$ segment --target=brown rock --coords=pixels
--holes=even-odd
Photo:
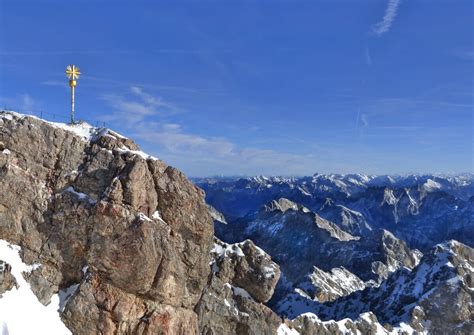
[[[11,273],[11,266],[7,263],[4,262],[0,260],[0,298],[4,292],[11,290],[15,285],[16,288],[17,284],[16,281],[14,277]]]
[[[74,334],[189,334],[198,332],[197,316],[193,309],[200,299],[210,271],[208,255],[213,236],[212,220],[205,205],[203,192],[189,182],[183,174],[161,162],[136,152],[140,148],[132,141],[107,130],[91,128],[91,139],[86,139],[75,133],[37,119],[4,112],[0,114],[0,139],[11,154],[0,153],[0,237],[21,247],[23,261],[28,264],[36,263],[43,264],[26,278],[42,303],[47,304],[53,294],[76,283],[81,283],[78,290],[68,302],[62,318]],[[90,279],[83,278],[82,268],[89,266]]]

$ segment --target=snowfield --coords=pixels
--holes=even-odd
[[[39,301],[24,278],[22,273],[29,273],[41,265],[36,264],[32,265],[26,265],[22,260],[19,254],[21,250],[19,246],[13,245],[5,241],[0,239],[0,260],[10,264],[12,274],[15,278],[19,288],[14,288],[4,293],[0,299],[0,330],[2,335],[48,334],[57,334],[63,335],[71,333],[61,320],[58,310],[63,305],[58,294],[53,295],[49,304],[45,306]]]

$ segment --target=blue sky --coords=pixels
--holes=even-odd
[[[44,111],[49,119],[67,118],[69,111],[69,91],[64,73],[66,65],[74,63],[81,68],[83,75],[78,81],[76,104],[78,118],[100,122],[136,140],[144,150],[193,176],[222,175],[306,175],[316,173],[442,173],[473,172],[474,123],[473,116],[474,9],[472,1],[414,1],[408,0],[332,1],[45,1],[0,0],[0,106],[27,112]]]

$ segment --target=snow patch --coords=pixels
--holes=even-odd
[[[220,244],[214,243],[214,246],[212,250],[211,248],[211,253],[213,253],[220,257],[224,256],[224,257],[228,255],[233,254],[237,255],[239,257],[243,257],[245,256],[242,250],[238,244],[230,244],[224,243]]]
[[[294,329],[290,328],[285,324],[281,324],[277,330],[277,335],[299,335],[300,333]]]
[[[71,193],[75,195],[81,200],[86,200],[91,204],[96,204],[97,201],[90,198],[90,196],[84,193],[78,192],[71,186],[67,188],[60,194],[67,192]]]
[[[141,157],[146,160],[150,159],[153,160],[158,160],[158,158],[152,156],[145,153],[145,152],[138,150],[132,150],[124,146],[121,148],[114,149],[117,151],[121,154],[125,154],[129,153],[135,155],[137,155]]]
[[[0,323],[2,330],[2,334],[16,335],[31,334],[56,334],[60,335],[71,334],[68,328],[62,323],[58,309],[60,309],[60,298],[58,294],[53,295],[50,303],[46,306],[41,304],[31,289],[30,284],[23,278],[23,272],[27,273],[38,267],[38,265],[29,266],[24,263],[19,254],[21,250],[19,246],[9,244],[7,241],[0,239],[0,258],[4,261],[11,265],[11,273],[15,277],[18,287],[5,292],[0,300]]]
[[[431,179],[429,179],[423,184],[422,188],[427,192],[434,191],[442,188],[441,184]]]
[[[94,127],[85,122],[81,122],[76,124],[70,124],[72,125],[62,123],[50,122],[47,121],[49,124],[57,128],[59,128],[73,133],[79,136],[82,140],[86,141],[90,141],[96,134],[98,129]]]

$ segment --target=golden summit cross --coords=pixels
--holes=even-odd
[[[71,88],[71,124],[75,123],[74,117],[75,109],[75,88],[77,84],[76,78],[77,79],[78,79],[81,73],[79,69],[79,68],[74,65],[68,65],[66,69],[66,74],[69,79],[69,85]]]

